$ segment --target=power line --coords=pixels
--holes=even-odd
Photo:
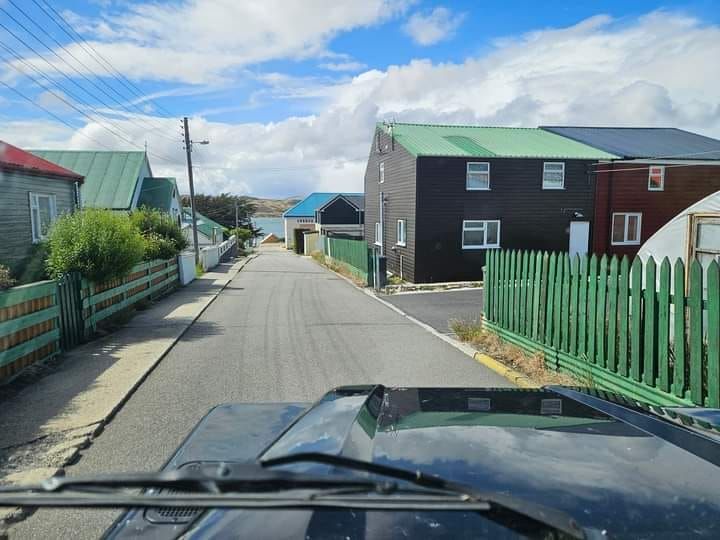
[[[0,85],[12,91],[36,107],[42,110],[57,120],[82,136],[109,150],[113,150],[112,148],[82,132],[78,131],[78,127],[72,125],[48,109],[38,104],[32,99],[13,87],[0,80]]]
[[[11,19],[27,33],[83,79],[92,85],[131,114],[136,114],[85,75],[73,66],[16,18],[0,5],[0,11],[4,12]],[[38,52],[11,30],[0,23],[0,25],[4,28],[19,41],[29,48],[64,77],[70,80],[87,94],[101,103],[111,111],[114,107],[93,93],[78,84],[48,61]],[[9,0],[23,15],[42,31],[48,35],[47,32],[23,11],[14,4],[13,0]],[[143,129],[148,129],[145,125],[135,121],[131,116],[129,121]],[[77,60],[73,55],[51,36],[49,37],[70,55]],[[161,136],[174,142],[179,142],[163,134]],[[83,66],[82,62],[77,61]]]
[[[634,167],[619,169],[609,169],[597,170],[591,172],[595,174],[610,172],[616,172],[637,171],[648,170],[653,167],[673,168],[684,167],[709,166],[720,166],[720,161],[717,161],[717,163],[710,164],[706,162],[701,163],[683,164],[672,164],[668,165],[652,164],[642,167]],[[607,165],[607,163],[603,163],[602,165]],[[600,163],[593,165],[601,165]],[[648,158],[651,159],[657,159],[655,158]]]
[[[79,40],[78,43],[95,61],[99,65],[107,72],[111,75],[115,73],[122,84],[141,99],[149,101],[170,117],[176,116],[158,103],[153,100],[146,97],[141,89],[113,66],[103,55],[98,52],[92,44],[84,39],[60,13],[45,0],[41,0],[49,10],[53,12],[57,19],[50,14],[37,0],[33,0],[33,3],[41,9],[72,41]],[[58,18],[62,23],[58,22]]]

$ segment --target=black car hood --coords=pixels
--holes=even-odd
[[[485,492],[499,492],[568,512],[584,528],[607,532],[612,537],[674,537],[688,535],[715,537],[720,533],[720,448],[710,436],[650,415],[626,402],[614,403],[572,391],[501,389],[434,389],[367,387],[345,387],[326,394],[320,402],[302,412],[301,405],[275,409],[270,430],[265,416],[253,431],[230,419],[245,416],[248,405],[230,405],[215,409],[201,423],[167,466],[174,468],[191,461],[266,459],[299,452],[324,452],[428,473],[473,486]],[[504,532],[477,514],[428,512],[358,512],[324,511],[212,511],[175,530],[188,538],[224,536],[283,538],[375,538],[408,535],[412,537],[456,537],[499,536]],[[332,473],[326,466],[293,464],[292,470]]]

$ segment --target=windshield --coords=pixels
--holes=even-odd
[[[0,9],[0,538],[201,537],[589,537],[718,536],[720,461],[720,73],[720,11],[716,1],[557,2],[443,0],[5,0]]]

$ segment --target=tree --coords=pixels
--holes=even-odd
[[[238,226],[255,231],[252,226],[251,218],[255,211],[255,205],[244,197],[232,195],[228,193],[222,193],[219,195],[213,195],[195,194],[196,211],[199,212],[229,229],[234,229],[236,226],[236,203],[238,211]],[[183,196],[183,205],[190,207],[190,202],[189,196]]]

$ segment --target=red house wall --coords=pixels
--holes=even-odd
[[[660,228],[681,211],[710,194],[720,190],[720,163],[713,165],[675,166],[665,164],[664,191],[648,191],[648,172],[649,164],[635,163],[623,163],[603,164],[596,164],[596,170],[610,172],[599,172],[596,177],[596,183],[592,245],[593,252],[634,256],[642,244]],[[616,212],[642,212],[640,244],[613,246],[610,238],[612,215]]]

